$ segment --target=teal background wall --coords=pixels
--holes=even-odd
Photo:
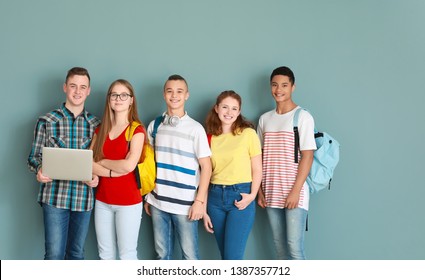
[[[311,200],[309,230],[306,234],[306,251],[308,259],[425,259],[424,180],[424,114],[425,16],[425,1],[421,0],[339,0],[308,1],[304,0],[228,1],[167,0],[147,1],[98,1],[0,0],[0,105],[1,144],[0,149],[0,259],[42,259],[44,252],[42,212],[36,201],[38,186],[34,175],[27,170],[26,161],[30,148],[36,118],[59,105],[65,98],[62,88],[66,71],[73,66],[88,67],[92,77],[92,92],[86,107],[98,116],[102,114],[105,94],[110,83],[117,78],[127,78],[136,88],[142,120],[147,123],[165,109],[161,93],[163,83],[170,74],[179,73],[188,79],[191,96],[187,104],[188,113],[202,123],[218,92],[232,88],[243,96],[243,114],[256,123],[260,114],[275,107],[268,85],[269,74],[277,66],[288,65],[295,71],[297,86],[294,97],[297,103],[309,109],[315,118],[317,127],[326,130],[341,142],[341,161],[336,171],[331,190],[316,195]],[[264,211],[258,209],[254,228],[250,236],[246,252],[246,259],[270,259],[274,257],[270,234]],[[140,232],[139,257],[146,260],[154,257],[150,217],[144,216]],[[213,237],[200,228],[200,246],[202,259],[217,259],[219,254]],[[97,259],[96,240],[92,224],[86,244],[86,258]]]

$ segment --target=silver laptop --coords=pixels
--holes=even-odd
[[[52,179],[65,180],[88,181],[92,180],[92,173],[93,151],[91,150],[44,147],[43,146],[42,155],[42,174],[49,177]]]

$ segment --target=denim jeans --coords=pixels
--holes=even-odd
[[[228,186],[211,184],[209,189],[207,210],[212,222],[214,233],[221,255],[222,259],[227,260],[239,260],[243,259],[244,254],[247,241],[254,222],[255,214],[255,201],[251,202],[245,209],[239,210],[233,203],[242,199],[241,193],[251,193],[251,183],[242,183]]]
[[[307,216],[308,211],[302,208],[286,209],[273,208],[267,207],[266,209],[269,220],[271,226],[274,243],[276,250],[277,258],[285,260],[291,259],[296,260],[305,260],[304,245],[304,241]]]
[[[143,210],[143,204],[142,202],[132,205],[112,205],[96,200],[94,215],[95,228],[100,259],[105,260],[112,260],[117,258],[117,252],[120,260],[138,260],[137,251],[138,239],[142,216]]]
[[[42,206],[43,210],[45,234],[45,260],[61,260],[65,259],[76,260],[80,260],[84,259],[84,246],[89,227],[91,211],[78,212],[67,209],[62,209],[43,203]]]
[[[171,260],[173,255],[174,241],[176,236],[182,251],[182,258],[185,260],[199,260],[198,237],[198,221],[191,221],[188,219],[188,215],[181,215],[165,212],[151,205],[150,208],[151,212],[155,244],[155,248],[157,255],[157,259],[164,260]]]

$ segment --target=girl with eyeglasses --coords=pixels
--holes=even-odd
[[[94,219],[100,259],[121,259],[126,260],[137,259],[137,245],[143,207],[142,197],[137,186],[134,170],[140,158],[146,136],[145,128],[138,116],[136,99],[132,85],[126,80],[120,79],[113,82],[110,86],[106,98],[104,112],[101,125],[95,132],[92,144],[94,154],[93,173],[100,177],[98,188],[97,187]],[[134,125],[136,126],[133,137],[128,141],[129,128]]]

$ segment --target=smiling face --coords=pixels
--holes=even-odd
[[[164,99],[167,105],[168,113],[171,115],[176,115],[180,116],[180,117],[184,115],[184,105],[186,100],[188,99],[189,95],[188,89],[185,81],[181,80],[170,80],[165,83],[164,89],[164,94],[163,92]]]
[[[277,103],[292,101],[291,97],[292,93],[295,89],[295,84],[293,84],[290,80],[288,76],[282,75],[276,75],[272,78],[271,83],[271,91],[272,95],[276,102]]]
[[[238,101],[234,98],[229,96],[229,97],[224,98],[218,105],[215,105],[215,110],[223,126],[224,125],[231,126],[236,120],[237,118],[240,114],[240,105]]]
[[[90,82],[88,77],[83,75],[74,75],[69,77],[66,82],[63,86],[63,90],[66,95],[66,106],[70,108],[84,108],[84,103],[86,99],[90,94]]]

